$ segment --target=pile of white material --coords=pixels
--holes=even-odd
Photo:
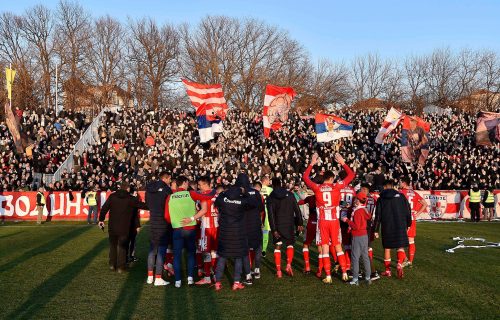
[[[479,248],[496,247],[500,248],[500,243],[486,241],[484,238],[466,237],[454,237],[453,239],[454,241],[458,241],[457,246],[454,247],[446,250],[446,252],[450,253],[454,253],[456,249],[465,248]],[[464,241],[477,241],[483,243],[480,245],[464,245]]]

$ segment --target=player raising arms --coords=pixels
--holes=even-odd
[[[323,265],[326,272],[326,278],[322,281],[329,284],[332,283],[331,274],[331,264],[329,254],[329,244],[333,245],[337,253],[338,260],[342,270],[342,279],[347,282],[348,276],[346,272],[346,260],[341,243],[341,236],[339,218],[340,220],[340,190],[349,184],[354,179],[355,174],[345,162],[342,156],[338,153],[335,154],[335,160],[342,165],[347,174],[346,178],[334,184],[334,174],[331,170],[324,173],[324,180],[321,185],[314,183],[310,178],[311,169],[318,163],[318,155],[316,152],[312,157],[311,163],[303,174],[303,178],[307,186],[312,189],[315,194],[318,211],[318,225],[321,236],[321,242],[323,257]]]
[[[404,266],[412,266],[415,254],[416,248],[415,244],[416,230],[416,220],[421,213],[424,212],[427,207],[427,204],[423,198],[411,188],[411,183],[409,177],[403,177],[400,181],[401,192],[407,199],[410,205],[412,220],[411,226],[408,230],[409,250],[409,261],[405,261]]]

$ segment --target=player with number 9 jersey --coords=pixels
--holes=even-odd
[[[312,189],[315,195],[318,212],[318,219],[319,229],[321,236],[321,244],[326,246],[330,244],[334,246],[341,244],[340,225],[339,221],[340,217],[340,209],[341,189],[347,186],[353,179],[355,175],[353,171],[345,163],[343,167],[347,174],[346,178],[333,184],[333,172],[331,176],[325,172],[325,181],[321,184],[316,184],[310,179],[310,175],[313,166],[309,165],[303,175],[303,179],[308,187]]]

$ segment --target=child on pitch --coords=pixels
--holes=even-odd
[[[371,285],[370,274],[371,269],[368,254],[368,244],[367,223],[371,218],[371,214],[366,210],[367,194],[359,192],[354,200],[354,207],[351,219],[348,219],[347,216],[342,217],[342,221],[348,223],[351,228],[352,239],[351,250],[352,281],[349,283],[352,285],[358,285],[359,283],[358,279],[359,275],[359,263],[361,258],[363,265],[366,283]]]

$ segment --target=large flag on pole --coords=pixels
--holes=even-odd
[[[376,144],[383,144],[384,138],[399,125],[404,116],[402,113],[394,108],[391,108],[386,116],[386,117],[379,131],[375,140]]]
[[[213,132],[223,132],[222,121],[225,119],[228,108],[223,92],[222,87],[220,84],[211,85],[201,84],[182,79],[187,91],[187,93],[196,112],[197,121],[200,140],[203,143],[213,139],[214,137]]]
[[[271,130],[279,130],[286,121],[287,121],[291,103],[296,94],[293,88],[289,87],[281,87],[268,84],[266,88],[263,111],[264,136],[269,138]]]
[[[424,165],[429,153],[429,149],[428,144],[429,140],[428,133],[430,130],[430,124],[426,122],[422,119],[416,116],[409,116],[405,115],[404,117],[401,138],[401,153],[403,162],[407,162],[411,163],[418,162],[420,165]]]
[[[10,68],[6,68],[6,78],[8,95],[8,99],[11,100],[12,100],[12,89],[16,71]]]
[[[477,120],[476,133],[476,145],[492,146],[496,142],[500,142],[500,113],[487,112],[481,111],[478,116]]]
[[[20,132],[19,128],[19,124],[8,102],[6,102],[4,107],[6,123],[9,130],[13,138],[13,141],[15,146],[18,153],[22,153],[24,151],[23,148]]]
[[[349,137],[353,135],[352,133],[353,125],[345,120],[336,116],[327,114],[315,114],[315,127],[317,135],[317,142],[327,142],[345,137]]]

